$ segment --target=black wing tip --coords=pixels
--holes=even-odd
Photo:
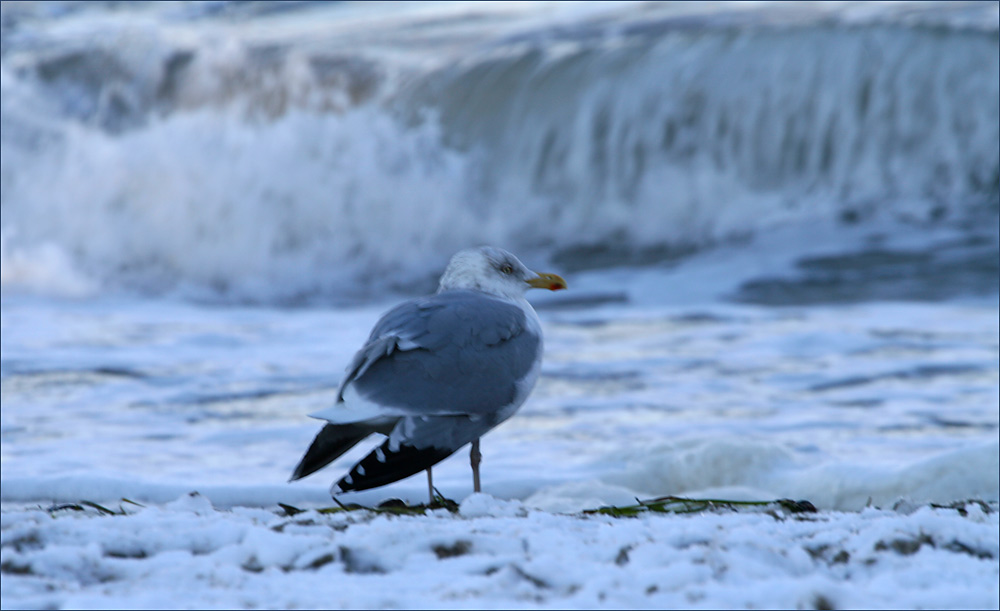
[[[296,481],[310,475],[326,465],[318,465],[313,461],[308,460],[310,457],[308,451],[299,461],[288,480],[288,482]],[[309,464],[311,461],[313,464]]]
[[[291,482],[304,478],[322,469],[338,457],[332,453],[316,453],[312,452],[313,448],[311,448],[302,458],[295,468],[288,481]]]
[[[349,473],[333,485],[332,493],[367,490],[387,485],[406,478],[429,468],[453,454],[455,450],[443,448],[431,447],[419,449],[413,446],[402,444],[395,450],[390,450],[388,439],[353,467]]]
[[[318,433],[312,443],[295,468],[288,482],[299,480],[320,470],[348,451],[370,434],[377,430],[373,427],[360,423],[349,423],[340,425],[326,424]]]
[[[315,471],[306,473],[303,467],[303,463],[301,461],[287,481],[289,483],[296,481],[310,474]]]

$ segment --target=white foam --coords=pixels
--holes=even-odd
[[[886,507],[904,498],[919,503],[948,503],[961,498],[1000,499],[1000,445],[994,442],[953,450],[899,465],[859,463],[846,456],[823,460],[818,465],[812,466],[771,442],[729,439],[693,441],[643,449],[642,456],[633,458],[634,463],[622,473],[614,473],[602,478],[607,482],[624,485],[645,497],[671,495],[699,498],[733,498],[737,500],[768,500],[776,498],[804,498],[825,509],[857,511],[869,504]]]
[[[292,113],[267,126],[250,126],[230,115],[207,111],[167,119],[144,130],[116,138],[84,130],[70,131],[59,163],[39,160],[25,168],[8,196],[17,204],[3,216],[5,227],[17,228],[5,237],[4,253],[17,253],[21,275],[4,275],[4,281],[38,285],[44,265],[23,263],[55,251],[34,246],[44,240],[70,250],[103,280],[121,280],[157,291],[176,289],[242,298],[272,298],[311,292],[331,292],[379,274],[381,287],[402,283],[436,264],[437,253],[455,250],[469,241],[468,232],[454,228],[472,226],[476,219],[437,202],[461,200],[461,161],[440,148],[432,125],[424,130],[403,130],[384,114],[362,110],[339,117]],[[47,184],[42,191],[35,181]]]
[[[13,232],[5,229],[0,234],[0,284],[7,290],[17,290],[56,296],[75,297],[91,296],[98,293],[99,284],[76,268],[73,260],[64,250],[54,243],[43,243],[17,248],[11,246],[7,236]]]
[[[463,500],[459,507],[459,512],[463,517],[472,518],[488,516],[493,517],[525,517],[528,513],[524,505],[517,501],[509,501],[495,498],[487,494],[475,493]]]
[[[15,36],[0,68],[3,91],[4,287],[78,294],[83,284],[226,300],[285,301],[311,296],[361,296],[430,281],[454,251],[484,243],[502,244],[534,260],[583,246],[626,250],[701,248],[782,225],[827,231],[842,213],[864,224],[878,214],[922,223],[938,214],[952,219],[994,204],[999,133],[996,38],[977,31],[902,26],[873,33],[822,21],[849,8],[719,7],[491,7],[470,22],[470,7],[421,7],[399,13],[379,44],[363,45],[356,39],[374,14],[358,7],[290,17],[271,31],[254,21],[217,23],[225,35],[152,11],[135,16],[127,10],[36,29],[29,19],[18,25],[51,45],[50,56]],[[748,28],[735,37],[713,26],[712,14],[767,20],[798,14],[787,30]],[[436,43],[406,35],[437,10]],[[316,43],[324,23],[358,43]],[[672,30],[670,18],[701,15],[699,28]],[[866,11],[907,23],[907,10],[882,6]],[[88,81],[95,64],[111,66]],[[428,62],[406,60],[416,48]]]

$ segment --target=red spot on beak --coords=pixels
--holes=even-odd
[[[566,288],[566,283],[562,278],[555,274],[543,273],[534,278],[525,281],[534,288],[544,288],[552,291],[561,290]]]

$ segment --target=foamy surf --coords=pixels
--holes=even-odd
[[[995,232],[983,230],[997,219],[998,100],[995,4],[849,7],[839,11],[808,5],[690,9],[670,6],[397,8],[390,18],[352,6],[200,10],[132,8],[109,12],[67,9],[64,15],[5,5],[5,51],[0,61],[4,288],[77,294],[82,286],[225,301],[284,303],[356,299],[395,290],[420,291],[452,252],[471,245],[497,243],[578,269],[604,266],[670,263],[716,245],[737,243],[785,226],[808,234],[860,227],[870,240],[951,229],[959,239],[982,244],[990,256],[1000,252]],[[973,282],[995,282],[989,257],[962,259],[963,266],[984,269]],[[378,16],[380,37],[364,40],[365,25]],[[804,255],[789,245],[788,259]]]

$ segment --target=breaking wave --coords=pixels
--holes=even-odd
[[[834,20],[826,13],[781,20],[783,8],[765,5],[753,13],[651,16],[632,6],[598,18],[588,13],[513,27],[497,15],[444,17],[447,44],[417,46],[402,33],[432,26],[425,15],[398,18],[394,36],[367,47],[301,35],[304,22],[351,23],[312,8],[291,10],[293,26],[261,38],[252,20],[224,21],[212,14],[179,21],[159,14],[103,15],[86,22],[90,37],[42,28],[32,19],[5,17],[2,65],[2,266],[4,290],[19,288],[70,294],[123,289],[227,300],[275,302],[352,299],[391,290],[426,290],[452,251],[490,242],[572,269],[663,261],[782,225],[861,224],[889,219],[903,232],[947,224],[996,245],[1000,190],[1000,57],[994,6],[973,5],[991,26],[928,24],[889,13],[862,23]],[[219,31],[201,28],[216,18]],[[493,22],[507,25],[491,36]]]

